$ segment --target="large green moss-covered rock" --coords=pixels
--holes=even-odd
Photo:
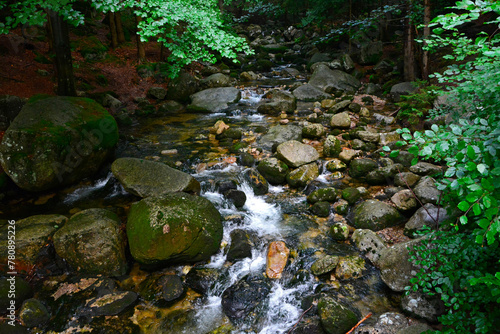
[[[322,326],[326,333],[331,334],[346,334],[351,328],[355,326],[359,319],[359,316],[355,312],[329,296],[325,296],[320,299],[317,306],[318,308],[318,312]]]
[[[272,157],[261,160],[257,168],[261,175],[270,183],[274,185],[281,184],[285,183],[286,179],[286,175],[288,174],[289,170],[288,166],[284,163],[273,157]]]
[[[58,255],[67,261],[74,269],[84,273],[95,274],[102,274],[106,276],[117,276],[125,274],[127,267],[125,256],[125,249],[124,242],[120,228],[120,221],[116,214],[110,211],[103,209],[87,209],[72,216],[66,224],[54,234],[53,238],[54,246]]]
[[[158,196],[169,193],[180,192],[180,191],[199,194],[201,187],[199,182],[189,174],[183,172],[170,167],[162,163],[134,158],[119,158],[113,162],[111,169],[114,175],[128,192],[141,197]]]
[[[0,162],[7,175],[21,188],[31,191],[40,191],[76,182],[95,173],[108,156],[118,141],[118,132],[117,125],[113,117],[101,106],[96,102],[87,98],[65,97],[41,97],[33,98],[26,104],[5,133],[0,148]]]
[[[127,233],[131,254],[138,262],[149,265],[158,265],[164,263],[195,262],[209,259],[211,255],[218,251],[222,238],[223,231],[221,215],[210,201],[202,197],[179,193],[175,193],[157,197],[149,197],[132,205],[128,218],[127,227]]]
[[[316,163],[309,163],[311,164],[304,165],[294,170],[287,175],[287,183],[292,187],[297,188],[304,187],[310,182],[317,178],[319,175],[319,171],[318,167]]]

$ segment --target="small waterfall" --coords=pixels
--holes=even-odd
[[[233,224],[230,220],[225,222],[223,242],[230,245],[230,232],[236,229],[244,229],[257,234],[260,239],[252,251],[252,256],[235,262],[227,270],[227,279],[218,281],[209,294],[204,300],[203,304],[198,306],[196,313],[196,330],[188,329],[193,332],[202,333],[218,327],[224,317],[221,304],[222,295],[226,289],[230,287],[249,274],[258,276],[265,272],[267,248],[269,241],[282,239],[284,228],[281,224],[283,213],[278,205],[267,202],[265,196],[256,196],[248,182],[242,182],[237,188],[244,192],[247,198],[245,205],[240,211],[226,201],[221,194],[211,191],[206,191],[202,195],[214,203],[222,214],[226,216],[237,214],[243,216],[243,224]],[[316,283],[311,275],[307,280],[294,285],[289,283],[289,279],[273,280],[271,291],[267,299],[267,313],[262,321],[262,326],[258,333],[265,334],[285,333],[297,322],[302,313],[300,302],[302,296],[313,291]],[[211,268],[223,269],[226,264],[226,257],[225,250],[221,250],[214,256],[206,267]],[[223,170],[203,172],[205,176],[223,173]],[[283,191],[283,187],[272,187],[271,192],[278,193]],[[242,333],[241,328],[232,333]],[[245,333],[249,333],[247,328]]]

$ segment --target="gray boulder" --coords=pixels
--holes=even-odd
[[[366,229],[356,229],[351,238],[355,244],[358,249],[376,266],[379,259],[381,251],[387,247],[383,239],[374,232],[370,230]]]
[[[0,160],[2,167],[7,174],[20,188],[30,191],[42,191],[76,182],[97,172],[114,148],[118,141],[118,129],[115,119],[100,105],[91,99],[71,97],[41,97],[32,100],[25,105],[4,134],[0,149]]]
[[[427,175],[432,176],[434,175],[442,172],[442,168],[439,166],[425,162],[418,162],[418,163],[410,167],[409,170],[414,173],[423,176]]]
[[[314,262],[311,266],[311,270],[314,275],[319,276],[330,272],[334,270],[339,262],[339,256],[325,255]]]
[[[346,129],[350,128],[351,124],[351,120],[349,115],[346,111],[341,113],[336,114],[331,118],[330,122],[330,126],[333,128],[337,128]]]
[[[371,159],[366,158],[362,158],[360,159],[356,159],[351,161],[349,168],[349,173],[351,177],[357,178],[366,176],[367,174],[378,167],[378,163],[375,161]]]
[[[324,65],[319,65],[316,69],[310,79],[309,84],[327,92],[335,91],[354,92],[358,90],[361,85],[360,81],[353,76],[344,72],[337,70],[331,70],[328,66]]]
[[[2,95],[0,98],[0,131],[6,131],[10,124],[15,118],[19,113],[27,101],[16,96]]]
[[[165,97],[167,93],[166,89],[162,87],[150,87],[147,92],[147,96],[158,100],[163,100]]]
[[[238,102],[241,98],[241,92],[237,88],[231,87],[221,87],[217,88],[212,88],[201,91],[194,94],[190,96],[191,102],[187,107],[188,111],[194,112],[211,113],[219,112],[229,107],[229,105]]]
[[[315,139],[320,138],[325,134],[325,129],[322,124],[314,123],[310,124],[307,124],[302,130],[302,136],[305,138]]]
[[[385,248],[380,252],[380,256],[376,264],[380,270],[382,280],[394,291],[399,292],[404,291],[405,287],[410,285],[410,279],[414,277],[418,271],[419,268],[409,261],[410,257],[410,250],[420,243],[425,242],[425,238],[421,238],[410,241],[396,244],[390,247]]]
[[[398,210],[405,212],[411,211],[415,209],[417,206],[417,202],[412,192],[408,189],[405,189],[398,192],[391,197],[391,200],[394,204]]]
[[[430,203],[428,203],[423,206],[417,210],[408,221],[405,225],[405,234],[411,237],[414,236],[417,231],[421,229],[425,226],[428,226],[434,229],[441,223],[451,217],[447,214],[447,210],[441,207],[438,207]]]
[[[405,187],[413,187],[421,178],[420,176],[411,172],[403,172],[396,174],[394,177],[394,183],[396,186]]]
[[[126,230],[131,253],[135,260],[146,265],[161,265],[167,263],[188,263],[207,260],[218,251],[222,238],[223,228],[221,215],[211,202],[203,197],[191,195],[184,193],[175,193],[157,197],[149,197],[132,204],[128,218]]]
[[[437,182],[433,178],[427,177],[423,177],[414,188],[414,193],[423,204],[429,203],[436,204],[441,195],[441,193],[437,188],[435,184]]]
[[[204,79],[200,80],[200,86],[206,89],[208,88],[227,87],[232,85],[234,81],[235,80],[225,74],[219,73],[215,73]]]
[[[399,212],[393,207],[383,202],[375,200],[367,200],[357,205],[354,209],[353,226],[356,228],[360,228],[369,229],[374,231],[378,231],[382,229],[400,224],[403,220],[403,218]]]
[[[444,311],[444,305],[442,301],[438,298],[428,296],[424,295],[419,292],[411,292],[410,294],[403,296],[401,302],[401,306],[403,310],[412,316],[422,319],[431,323],[438,323],[438,318]]]
[[[292,93],[278,89],[274,89],[266,93],[265,98],[270,99],[271,102],[267,102],[259,106],[258,109],[259,112],[276,116],[282,112],[291,113],[296,109],[296,98]]]
[[[158,196],[165,194],[177,192],[185,192],[199,194],[201,187],[199,182],[189,174],[180,171],[172,168],[162,163],[134,158],[119,158],[113,162],[111,169],[114,175],[128,192],[141,197]]]
[[[87,209],[72,216],[67,223],[54,234],[53,239],[55,249],[57,254],[64,259],[76,270],[88,274],[102,274],[108,276],[119,276],[126,273],[127,267],[125,252],[125,242],[120,228],[121,222],[117,215],[107,210],[101,209]]]
[[[330,94],[325,93],[324,91],[310,84],[304,84],[293,90],[293,95],[298,99],[296,100],[308,102],[320,101],[328,98],[331,97]]]
[[[267,134],[262,136],[259,141],[260,146],[266,149],[270,149],[274,146],[292,140],[300,141],[302,138],[302,128],[298,126],[294,125],[277,125],[270,128]]]
[[[303,144],[295,140],[291,140],[281,144],[277,148],[277,155],[279,159],[283,161],[289,166],[293,168],[296,168],[301,166],[315,161],[319,158],[319,154],[315,148],[309,145]]]
[[[199,83],[192,75],[185,71],[181,71],[178,77],[169,81],[167,92],[166,99],[171,100],[182,102],[189,102],[189,97],[199,90]]]

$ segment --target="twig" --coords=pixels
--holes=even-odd
[[[388,115],[391,116],[392,116],[397,113],[401,110],[401,107],[399,108],[393,112]]]
[[[313,304],[311,304],[311,305],[308,309],[304,311],[298,320],[293,327],[287,334],[288,334],[292,333],[302,319],[305,314],[313,307]]]
[[[371,312],[369,313],[361,320],[350,330],[345,334],[350,334],[362,323],[370,317],[372,316],[372,313]]]

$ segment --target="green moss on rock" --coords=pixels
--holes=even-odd
[[[209,259],[211,255],[218,251],[222,238],[223,231],[220,214],[210,201],[202,197],[178,193],[157,197],[149,197],[132,205],[127,222],[127,234],[132,256],[140,263],[151,265],[158,265],[164,263],[195,262]]]

